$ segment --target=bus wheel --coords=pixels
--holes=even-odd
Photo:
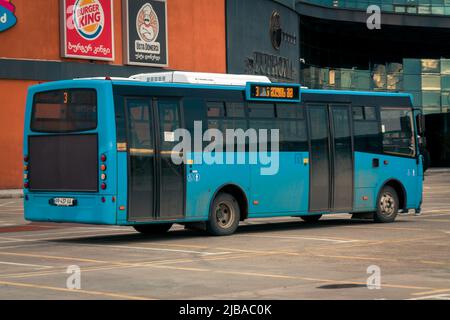
[[[391,187],[385,186],[381,191],[378,197],[377,206],[377,210],[374,215],[374,222],[387,223],[394,222],[396,218],[399,208],[399,201],[398,196],[395,190]]]
[[[207,232],[212,235],[218,236],[222,236],[229,235],[235,232],[239,224],[240,218],[240,209],[238,203],[235,198],[231,195],[226,193],[219,193],[214,200],[210,210],[210,214],[209,219],[206,225]]]
[[[166,233],[172,226],[172,224],[168,223],[170,224],[160,224],[140,225],[135,225],[134,228],[137,232],[148,235],[161,234]]]
[[[321,215],[311,215],[307,216],[301,216],[300,218],[304,221],[308,223],[316,222],[320,220],[319,219],[323,216]]]

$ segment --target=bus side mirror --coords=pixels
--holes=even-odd
[[[417,127],[418,131],[418,135],[423,136],[425,135],[425,118],[423,114],[418,114],[416,117]]]

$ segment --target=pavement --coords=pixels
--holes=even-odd
[[[23,198],[23,193],[22,189],[7,189],[5,190],[0,190],[0,199],[12,199]]]
[[[298,218],[253,219],[241,224],[236,234],[226,237],[210,237],[201,232],[184,230],[182,226],[174,226],[167,234],[159,236],[142,236],[131,228],[69,224],[29,223],[23,220],[22,199],[0,199],[0,299],[314,299],[427,299],[450,300],[450,171],[437,172],[429,171],[425,179],[423,212],[421,216],[401,215],[393,224],[378,224],[362,220],[352,220],[348,214],[330,215],[313,224],[303,222]]]

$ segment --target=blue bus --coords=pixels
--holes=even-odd
[[[228,235],[234,233],[240,222],[250,218],[297,216],[309,223],[317,221],[325,214],[344,213],[372,219],[376,222],[393,222],[399,212],[420,211],[422,202],[423,174],[423,158],[421,154],[422,116],[412,106],[410,94],[391,93],[314,90],[291,84],[272,83],[266,77],[254,76],[164,72],[157,74],[145,74],[127,78],[96,78],[51,82],[30,87],[26,107],[24,133],[24,217],[29,221],[133,226],[140,233],[149,234],[167,232],[174,223],[203,229],[213,235]],[[226,150],[210,150],[203,148],[207,142],[199,142],[202,148],[176,149],[181,139],[176,133],[180,128],[194,137],[203,137],[208,130],[224,133]],[[266,135],[267,148],[248,139],[239,143],[225,132],[232,129],[255,130],[278,133],[275,142],[271,134]],[[220,154],[231,159],[259,158],[263,150],[272,161],[277,156],[276,170],[269,174],[261,174],[273,162],[229,162],[209,164],[202,159]],[[174,161],[174,152],[184,159],[181,163]]]

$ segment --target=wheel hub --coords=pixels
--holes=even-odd
[[[388,216],[392,215],[395,211],[395,201],[393,197],[388,193],[384,193],[386,194],[383,194],[380,200],[380,206],[383,214],[387,215]]]
[[[216,219],[219,226],[223,228],[227,228],[234,223],[234,210],[232,207],[225,203],[219,203],[216,208]]]

